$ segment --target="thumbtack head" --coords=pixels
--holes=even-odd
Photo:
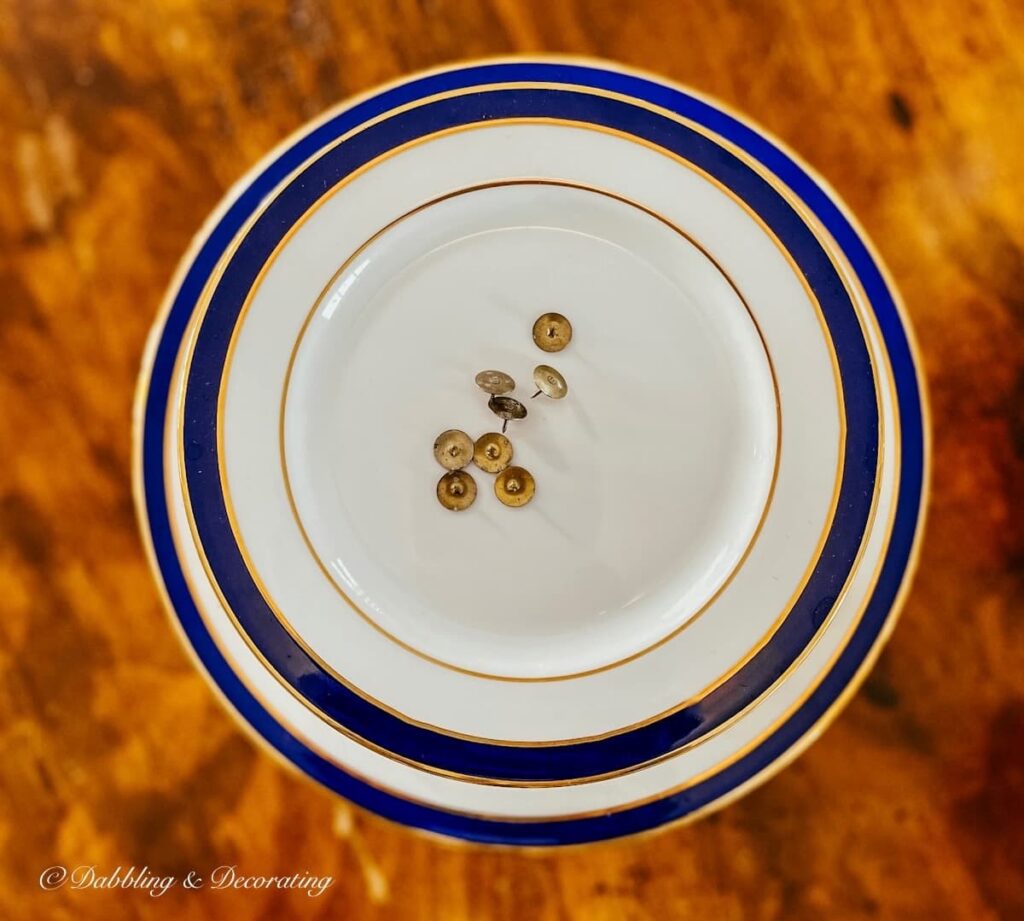
[[[479,468],[489,473],[499,473],[511,464],[513,453],[513,447],[511,442],[505,435],[495,432],[491,432],[480,436],[475,443],[474,450],[474,461]]]
[[[449,470],[457,470],[466,466],[473,457],[474,443],[466,433],[459,430],[447,430],[439,435],[435,441],[433,447],[435,459],[445,468]]]
[[[496,370],[482,370],[475,377],[476,385],[489,394],[498,395],[509,393],[515,389],[515,382],[512,377],[504,372]]]
[[[545,352],[558,352],[565,348],[572,339],[572,325],[566,317],[558,313],[545,313],[535,321],[532,334],[535,344]]]
[[[514,398],[506,396],[493,395],[488,402],[488,407],[500,418],[504,420],[503,433],[509,420],[519,420],[525,418],[527,414],[527,409],[521,402]]]
[[[494,488],[497,498],[505,505],[511,507],[520,507],[530,502],[535,492],[535,480],[531,473],[524,468],[516,466],[509,466],[496,477]]]
[[[463,470],[454,470],[442,476],[437,485],[437,497],[441,505],[447,509],[454,511],[461,511],[471,506],[475,500],[477,492],[477,487],[475,481],[469,473]]]
[[[563,375],[553,367],[541,364],[535,368],[533,374],[533,381],[538,390],[533,396],[536,397],[542,393],[551,399],[560,400],[568,394],[568,387]]]

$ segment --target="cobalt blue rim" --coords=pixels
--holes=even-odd
[[[444,771],[481,778],[528,782],[569,780],[624,770],[663,756],[710,733],[766,692],[810,644],[838,599],[857,558],[870,515],[878,461],[878,406],[870,355],[851,297],[827,252],[784,196],[749,165],[695,129],[627,101],[566,89],[495,89],[437,100],[391,115],[328,150],[301,171],[266,207],[237,246],[215,288],[195,339],[184,399],[184,467],[195,526],[211,570],[238,623],[277,674],[320,712],[362,739],[400,757]],[[230,524],[218,463],[218,396],[232,335],[247,297],[264,265],[288,230],[335,185],[360,167],[397,147],[444,130],[490,120],[540,117],[568,119],[622,131],[668,149],[707,171],[752,207],[780,239],[817,295],[837,355],[847,423],[838,508],[816,564],[801,593],[770,640],[732,676],[700,700],[648,724],[602,739],[533,747],[460,738],[411,722],[383,709],[322,667],[286,629],[256,584]]]
[[[597,67],[562,63],[513,62],[478,65],[417,78],[364,101],[333,117],[292,144],[242,190],[216,223],[184,273],[153,350],[139,428],[140,488],[152,551],[175,614],[202,664],[239,714],[272,746],[314,779],[363,806],[393,820],[430,831],[476,841],[528,845],[573,844],[638,832],[687,816],[754,779],[804,737],[835,704],[879,639],[903,582],[916,541],[924,482],[924,419],[914,359],[899,313],[885,280],[863,240],[830,196],[790,157],[754,129],[697,97],[647,79]],[[323,759],[292,736],[251,695],[217,649],[193,601],[175,551],[164,493],[163,425],[174,363],[184,331],[208,276],[240,227],[269,191],[332,137],[398,105],[435,93],[493,83],[518,81],[571,83],[631,95],[698,122],[743,149],[787,184],[829,231],[860,280],[875,313],[890,358],[899,409],[902,464],[890,545],[874,590],[854,634],[823,681],[792,716],[750,752],[715,775],[685,790],[642,806],[607,815],[561,821],[511,822],[471,817],[407,801],[376,788]]]

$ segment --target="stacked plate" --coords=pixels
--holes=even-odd
[[[858,684],[890,629],[916,548],[926,460],[920,386],[904,319],[875,256],[832,193],[761,132],[702,97],[608,65],[518,60],[459,67],[413,78],[363,98],[307,127],[246,176],[209,221],[183,262],[147,355],[137,406],[137,497],[156,570],[188,645],[239,717],[298,769],[358,804],[410,826],[477,841],[537,845],[576,843],[633,833],[697,815],[746,791],[805,747]],[[455,515],[437,503],[433,438],[450,427],[481,435],[496,424],[472,378],[491,367],[528,382],[533,365],[555,358],[571,389],[564,401],[535,401],[509,434],[538,487],[532,503],[516,510],[498,504],[485,474],[474,506]],[[530,339],[534,319],[548,310],[567,315],[575,333],[566,351],[545,358]]]

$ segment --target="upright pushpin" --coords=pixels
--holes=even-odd
[[[509,466],[496,477],[494,488],[497,497],[504,505],[512,507],[519,507],[525,505],[532,499],[535,492],[535,480],[531,473],[524,468],[515,466]]]
[[[435,459],[445,468],[449,470],[458,470],[465,466],[473,459],[474,443],[466,433],[459,430],[447,430],[440,434],[434,442],[433,449]]]
[[[488,402],[488,406],[494,414],[503,420],[502,433],[504,433],[510,420],[520,420],[526,417],[527,409],[521,402],[514,398],[500,395],[492,395]]]
[[[567,395],[568,387],[563,375],[553,367],[541,364],[534,369],[533,376],[534,385],[538,388],[531,398],[535,398],[542,393],[552,399],[558,400],[563,398]]]
[[[535,321],[532,333],[534,342],[538,347],[547,352],[558,352],[565,348],[572,339],[572,325],[566,317],[558,313],[549,312],[542,315]]]
[[[475,381],[478,387],[492,395],[500,395],[509,393],[515,389],[515,382],[511,376],[504,372],[496,370],[482,370],[475,377]]]

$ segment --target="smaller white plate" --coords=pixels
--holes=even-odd
[[[317,306],[296,351],[284,409],[284,460],[299,519],[321,563],[344,593],[386,632],[415,650],[466,671],[532,680],[594,671],[631,657],[661,641],[701,609],[741,562],[764,515],[775,471],[778,409],[771,367],[753,318],[724,275],[700,250],[657,218],[610,196],[557,184],[516,183],[456,194],[403,220],[354,255]],[[530,408],[527,420],[509,427],[517,462],[533,472],[539,488],[534,503],[514,514],[492,496],[493,477],[471,466],[481,494],[467,514],[451,516],[436,501],[431,443],[445,428],[465,428],[474,437],[500,426],[472,378],[483,366],[509,369],[521,382],[515,394]],[[546,309],[561,309],[574,320],[574,340],[563,353],[545,356],[530,340],[532,321]],[[565,400],[531,399],[533,365],[552,362],[569,380],[571,391]]]

